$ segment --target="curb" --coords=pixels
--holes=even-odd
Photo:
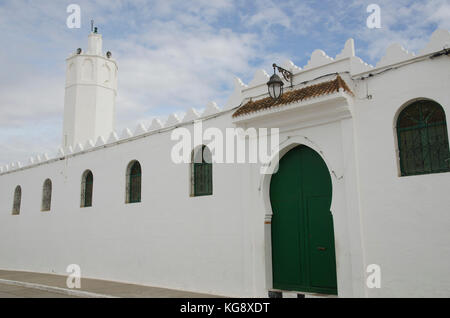
[[[19,281],[14,281],[10,280],[0,279],[0,284],[4,284],[8,285],[24,287],[28,288],[57,293],[60,294],[84,298],[120,298],[118,297],[95,293],[84,291],[69,289],[38,284]]]

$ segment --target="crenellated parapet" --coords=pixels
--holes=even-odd
[[[380,60],[377,64],[376,66],[377,68],[386,66],[396,64],[403,61],[411,59],[415,57],[415,54],[409,52],[399,44],[392,44],[387,48],[386,53]]]
[[[197,111],[193,108],[190,108],[186,113],[184,117],[183,118],[183,123],[185,123],[197,120],[200,116]]]
[[[153,131],[161,129],[164,127],[163,122],[162,124],[161,120],[154,118],[148,130],[151,131]]]

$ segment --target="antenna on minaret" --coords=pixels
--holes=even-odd
[[[98,28],[96,27],[94,27],[94,21],[92,18],[91,23],[91,33],[98,33]]]

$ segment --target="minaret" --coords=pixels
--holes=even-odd
[[[116,61],[111,58],[111,53],[102,54],[102,35],[97,33],[97,28],[95,28],[88,38],[88,49],[84,53],[80,48],[66,60],[66,79],[64,109],[63,140],[63,147],[75,146],[78,142],[84,144],[90,139],[94,141],[100,136],[104,136],[105,140],[114,129],[115,119],[115,100],[117,93],[117,76],[118,70]]]

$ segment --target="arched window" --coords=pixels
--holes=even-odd
[[[204,196],[213,194],[213,188],[212,161],[212,156],[210,151],[208,147],[204,145],[198,147],[192,152],[191,171],[191,196]]]
[[[52,187],[52,183],[50,179],[46,179],[43,186],[43,191],[42,202],[41,211],[50,211],[51,207]]]
[[[20,186],[17,186],[15,189],[14,193],[14,197],[12,214],[15,215],[19,215],[20,213],[21,201],[22,191]]]
[[[444,109],[438,103],[428,100],[420,100],[406,107],[399,115],[397,121],[397,133],[401,174],[403,176],[445,172],[450,171],[450,159],[448,135]]]
[[[91,207],[92,205],[93,189],[93,176],[92,171],[88,170],[83,173],[82,177],[81,190],[81,207]]]
[[[129,163],[127,169],[127,173],[126,178],[127,182],[126,187],[126,203],[136,203],[141,202],[141,183],[142,175],[141,166],[138,161],[133,161]]]

